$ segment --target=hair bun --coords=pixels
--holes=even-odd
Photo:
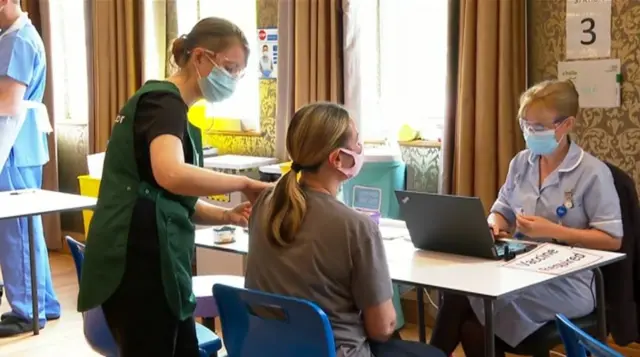
[[[182,62],[186,56],[186,42],[187,36],[183,35],[173,41],[171,51],[175,64],[182,67]]]

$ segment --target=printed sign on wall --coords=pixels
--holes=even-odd
[[[579,104],[581,108],[614,108],[619,106],[621,98],[620,85],[620,80],[621,64],[620,59],[605,59],[603,60],[571,61],[558,63],[558,79],[563,80],[569,79],[573,81],[579,94]]]
[[[611,32],[612,0],[567,0],[566,13],[566,59],[598,58],[609,57],[611,50]]]
[[[278,30],[274,28],[270,28],[266,29],[258,29],[258,41],[259,49],[258,53],[260,57],[259,60],[259,67],[261,79],[273,79],[277,78],[278,48]]]

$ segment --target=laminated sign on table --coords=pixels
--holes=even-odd
[[[596,262],[602,259],[602,256],[598,255],[592,251],[587,251],[582,249],[552,244],[542,244],[530,252],[523,254],[503,265],[505,267],[529,271],[554,275],[563,275],[591,266]]]

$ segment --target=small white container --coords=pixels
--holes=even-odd
[[[219,227],[213,227],[214,235],[214,244],[227,244],[235,242],[235,235],[236,227],[228,226],[223,226]]]

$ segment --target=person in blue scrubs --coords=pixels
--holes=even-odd
[[[42,40],[26,14],[21,11],[19,0],[0,0],[0,116],[9,117],[18,116],[26,102],[41,105],[45,89],[46,75],[46,59],[44,46]],[[0,317],[0,337],[6,337],[30,331],[33,317],[27,224],[26,218],[0,221],[0,263],[7,300],[12,311]],[[7,161],[0,169],[0,191],[42,188],[43,165],[48,162],[49,158],[46,133],[42,129],[42,123],[35,110],[27,110],[25,120],[12,146]],[[47,319],[57,319],[60,315],[60,305],[53,290],[47,250],[40,217],[35,217],[34,221],[35,249],[37,276],[37,294],[39,301],[38,317],[42,329]],[[1,138],[4,133],[0,133],[0,144],[11,145]]]
[[[619,200],[610,171],[605,163],[586,152],[568,137],[578,119],[579,97],[572,81],[544,81],[532,87],[523,94],[520,101],[519,120],[527,147],[512,159],[506,179],[488,217],[489,225],[496,237],[517,237],[537,241],[549,241],[587,248],[614,251],[620,249],[623,232]],[[594,276],[590,270],[532,288],[495,302],[496,355],[505,356],[503,350],[509,346],[514,347],[560,313],[572,319],[590,314],[595,308]],[[467,357],[484,356],[483,300],[445,293],[438,315],[431,343],[449,355],[461,342]]]

